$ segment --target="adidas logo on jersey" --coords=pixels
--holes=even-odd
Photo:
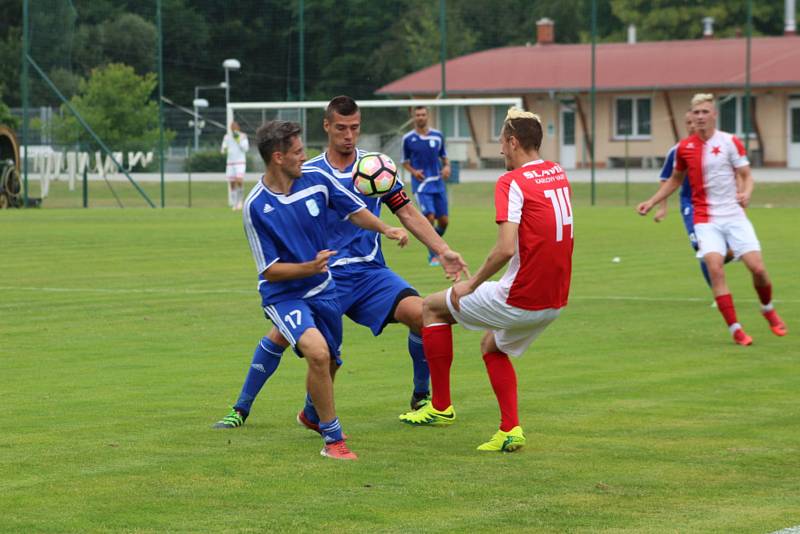
[[[268,204],[265,204],[263,209],[263,213],[268,213],[272,211],[274,211],[275,208],[272,206]]]

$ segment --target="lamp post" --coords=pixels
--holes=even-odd
[[[209,107],[208,100],[200,98],[200,90],[220,90],[228,88],[226,82],[220,82],[219,84],[213,85],[203,85],[194,87],[194,98],[193,102],[194,110],[194,151],[198,151],[199,139],[199,134],[203,127],[198,124],[199,121],[198,108],[205,108]],[[196,104],[201,101],[201,104]]]
[[[209,107],[208,100],[201,98],[196,98],[193,100],[194,116],[194,120],[192,121],[194,129],[194,151],[197,152],[199,143],[199,135],[201,127],[198,109],[201,108],[205,108]]]
[[[223,61],[222,65],[225,72],[226,106],[226,110],[230,99],[230,90],[229,71],[233,70],[236,71],[241,68],[241,63],[236,59],[230,58]]]

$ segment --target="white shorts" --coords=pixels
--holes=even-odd
[[[521,356],[530,345],[560,313],[560,309],[525,310],[507,304],[498,291],[498,282],[484,282],[474,292],[460,299],[460,312],[454,309],[451,302],[451,288],[447,290],[446,300],[450,313],[460,325],[471,330],[489,330],[493,332],[496,344],[500,350],[513,356]]]
[[[729,247],[737,259],[747,252],[761,251],[760,244],[752,224],[745,216],[706,223],[695,224],[695,233],[698,244],[697,258],[702,258],[709,253],[717,253],[725,257]]]
[[[232,163],[226,165],[226,176],[228,180],[232,180],[237,179],[244,178],[245,174],[246,163]]]

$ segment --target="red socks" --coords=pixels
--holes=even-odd
[[[718,309],[722,315],[726,323],[729,327],[738,322],[731,293],[715,297]]]
[[[452,328],[450,324],[438,324],[424,327],[422,331],[423,346],[430,371],[432,390],[432,404],[434,408],[441,411],[447,409],[452,403],[450,395],[450,370],[453,358]]]
[[[772,297],[772,284],[768,284],[765,286],[754,286],[758,294],[761,304],[765,306],[771,303]]]
[[[516,374],[508,356],[501,352],[485,353],[483,357],[491,384],[499,404],[501,415],[501,421],[500,430],[507,432],[519,425],[518,410],[517,383]]]

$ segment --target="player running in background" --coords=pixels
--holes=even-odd
[[[489,441],[477,447],[482,451],[514,451],[525,444],[525,437],[519,422],[516,373],[508,355],[521,356],[529,346],[560,313],[567,303],[570,284],[573,247],[573,215],[570,201],[571,189],[565,173],[558,164],[542,160],[539,154],[543,129],[537,115],[511,107],[501,130],[501,147],[508,172],[500,177],[495,188],[496,221],[499,230],[497,243],[475,275],[425,299],[423,341],[431,372],[433,398],[431,403],[399,417],[403,422],[415,425],[451,425],[456,417],[451,401],[449,375],[453,357],[452,324],[457,322],[468,329],[486,331],[479,346],[502,414],[500,428]],[[508,268],[499,281],[486,281],[507,264]]]
[[[429,116],[427,106],[417,106],[414,110],[414,128],[403,136],[403,166],[412,176],[412,191],[422,212],[440,236],[444,235],[449,221],[448,202],[445,181],[449,179],[451,171],[445,148],[444,137],[440,131],[428,127]],[[434,251],[429,249],[428,261],[431,266],[438,266],[439,262]]]
[[[265,314],[308,365],[307,388],[320,416],[319,429],[325,444],[320,454],[339,459],[357,459],[346,447],[339,421],[335,414],[331,368],[337,365],[342,338],[342,314],[336,298],[335,287],[328,265],[336,250],[328,250],[328,215],[334,214],[338,218],[380,233],[405,245],[407,238],[405,230],[390,227],[374,216],[358,198],[334,180],[318,174],[303,174],[301,168],[305,158],[300,125],[285,121],[270,121],[261,126],[257,132],[258,149],[266,165],[266,173],[247,196],[243,216],[244,228],[259,274],[259,289]],[[255,353],[272,348],[272,341],[264,338]]]
[[[686,178],[681,185],[679,196],[680,200],[680,210],[683,222],[689,238],[690,244],[696,253],[698,250],[697,239],[694,230],[694,208],[691,201],[692,191],[690,180]],[[679,145],[675,144],[667,154],[659,177],[662,185],[670,178],[673,172],[675,153]],[[665,197],[659,204],[654,218],[654,222],[660,222],[666,217],[668,206],[668,201]],[[694,134],[691,110],[685,113],[685,124],[688,137]],[[707,285],[711,288],[711,282],[705,262],[702,258],[698,258],[700,268]],[[725,264],[733,259],[732,253],[728,251],[725,257]]]
[[[230,125],[230,130],[224,136],[221,147],[221,152],[226,154],[226,177],[228,181],[229,206],[234,210],[241,210],[243,206],[244,196],[243,191],[243,187],[247,158],[247,152],[249,149],[249,143],[247,135],[242,132],[238,123],[234,121]]]
[[[761,304],[761,310],[775,336],[784,336],[787,332],[786,326],[775,310],[772,301],[772,285],[762,258],[760,245],[754,229],[744,211],[749,203],[753,188],[753,180],[745,149],[740,140],[731,134],[716,130],[717,113],[713,94],[697,94],[693,97],[691,111],[695,133],[680,142],[677,149],[673,174],[651,198],[636,207],[641,216],[647,214],[653,206],[674,192],[687,175],[692,187],[692,203],[694,207],[694,223],[699,249],[696,255],[705,261],[711,281],[711,286],[717,305],[736,343],[742,345],[752,345],[752,338],[746,334],[738,321],[732,297],[725,278],[724,260],[729,246],[735,257],[741,260],[752,274],[753,283]]]
[[[330,265],[341,309],[353,321],[369,328],[375,336],[379,335],[388,323],[401,322],[409,328],[408,349],[413,365],[413,389],[410,406],[414,409],[429,401],[429,372],[420,335],[422,324],[422,299],[411,285],[387,267],[381,249],[380,237],[375,231],[360,230],[332,216],[328,220],[329,248],[338,251],[331,259]],[[303,174],[334,180],[358,196],[373,214],[379,215],[383,204],[387,205],[413,235],[438,254],[449,277],[456,279],[466,266],[459,254],[451,250],[424,217],[414,208],[399,181],[392,191],[382,197],[367,197],[357,193],[352,184],[352,170],[359,153],[356,146],[360,131],[361,117],[357,103],[349,96],[339,96],[331,100],[326,110],[323,126],[328,136],[328,147],[324,153],[306,163],[303,168]],[[215,424],[216,428],[235,428],[241,426],[250,413],[255,398],[276,369],[287,343],[274,328],[266,338],[264,351],[256,351],[238,399],[228,416]],[[319,416],[308,396],[306,406],[298,415],[298,422],[317,432]]]

